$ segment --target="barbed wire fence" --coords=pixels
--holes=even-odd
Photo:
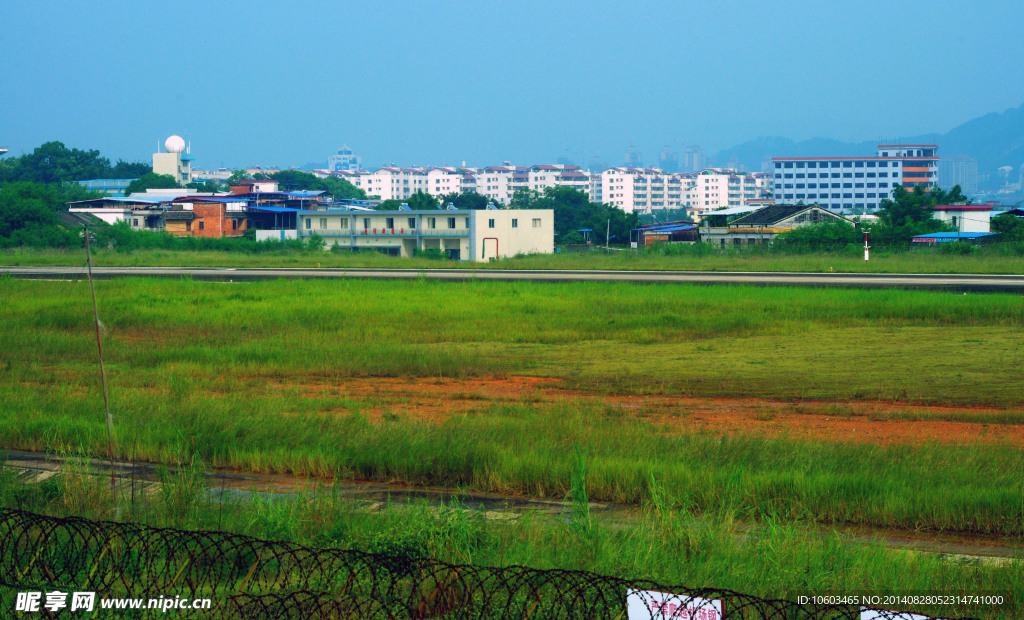
[[[333,549],[319,549],[218,531],[190,531],[70,517],[53,517],[17,510],[0,509],[0,586],[9,591],[59,589],[96,592],[101,597],[152,598],[174,596],[212,599],[212,610],[175,610],[175,617],[259,619],[424,619],[429,618],[544,619],[548,618],[630,620],[639,618],[693,620],[855,620],[861,618],[862,607],[850,605],[803,605],[790,601],[766,599],[724,589],[697,588],[604,576],[584,571],[455,565],[431,559]],[[879,609],[877,619],[917,620],[928,616]],[[74,611],[45,612],[44,617],[76,617]],[[158,610],[134,612],[136,618],[163,616]],[[11,611],[14,603],[6,595],[1,603]]]

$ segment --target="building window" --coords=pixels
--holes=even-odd
[[[541,218],[533,218],[532,221],[532,227],[535,228],[540,228],[541,226]]]
[[[436,218],[432,217],[428,217],[428,228],[432,229],[436,228]]]
[[[311,218],[305,218],[305,227],[307,230],[311,229]]]
[[[407,220],[408,224],[408,228],[413,231],[416,227],[416,219],[411,217]]]
[[[320,218],[320,228],[322,229],[326,229],[327,227],[327,218]]]
[[[186,231],[191,231],[192,229],[192,225],[191,227],[192,222],[190,221],[186,221]]]
[[[232,230],[237,230],[237,220],[233,219],[231,220],[232,224]]]
[[[133,226],[137,227],[139,225],[139,221],[138,218],[134,218],[133,221]]]
[[[348,229],[349,227],[349,219],[347,218],[342,218],[341,217],[340,222],[341,229]]]
[[[455,229],[456,227],[456,218],[452,217],[448,217],[448,228],[451,229]]]
[[[387,218],[386,219],[386,228],[393,229],[394,227],[394,219],[393,217],[389,217]]]
[[[204,227],[205,222],[201,221],[199,223],[199,230],[204,230],[205,226]]]
[[[495,219],[489,219],[488,222],[488,227],[492,229],[495,228]]]
[[[512,220],[512,228],[517,228],[518,226],[518,219],[514,218]]]

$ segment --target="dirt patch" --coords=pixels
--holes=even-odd
[[[1007,443],[1024,447],[1024,424],[989,423],[993,416],[1017,412],[993,407],[952,407],[922,406],[896,402],[780,401],[746,398],[712,398],[611,395],[563,388],[559,379],[528,376],[480,378],[356,378],[307,381],[299,385],[283,382],[269,384],[269,389],[292,389],[307,397],[334,397],[353,405],[336,409],[337,414],[357,409],[376,421],[383,419],[415,419],[439,422],[453,416],[482,415],[500,403],[528,404],[542,411],[567,400],[578,400],[606,407],[609,415],[631,417],[660,427],[661,432],[687,434],[784,436],[828,441],[869,443],[879,445],[937,443]]]

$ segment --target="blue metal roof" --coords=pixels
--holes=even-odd
[[[987,232],[941,232],[915,236],[912,238],[914,242],[925,242],[931,240],[938,242],[954,242],[958,240],[967,240],[987,237],[996,235],[995,233]]]
[[[248,209],[279,213],[295,213],[299,211],[299,209],[283,207],[261,206],[248,206]]]
[[[693,225],[679,225],[675,226],[668,226],[636,229],[646,233],[652,233],[673,232],[689,230],[695,230],[697,227]]]

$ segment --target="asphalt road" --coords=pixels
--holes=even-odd
[[[956,274],[862,274],[840,273],[656,271],[542,270],[456,269],[295,268],[204,268],[182,267],[93,267],[93,274],[95,279],[108,279],[124,277],[189,277],[196,280],[227,282],[288,278],[311,279],[354,278],[387,279],[408,279],[425,278],[456,281],[469,280],[580,282],[602,281],[659,284],[737,284],[763,286],[784,286],[864,288],[933,289],[969,292],[1001,292],[1024,293],[1024,275]],[[80,280],[87,278],[86,267],[40,267],[0,266],[0,274],[23,279]]]

